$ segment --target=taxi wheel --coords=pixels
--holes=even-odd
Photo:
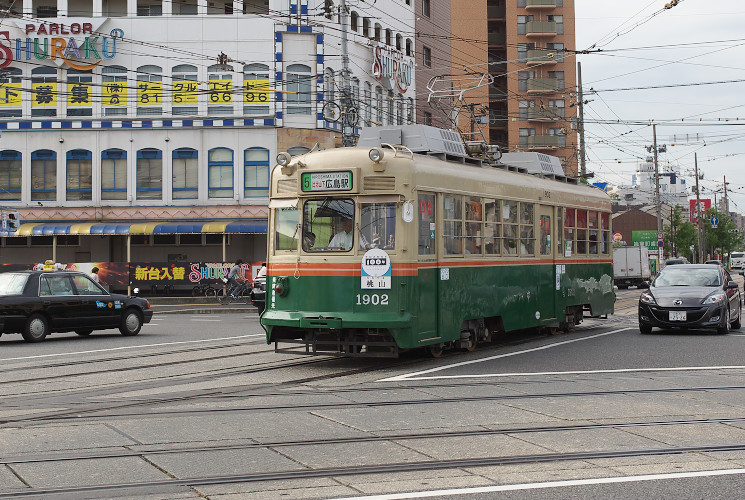
[[[143,323],[141,316],[137,310],[129,308],[125,311],[122,317],[119,329],[122,335],[127,336],[134,336],[139,333]]]
[[[643,334],[647,335],[652,333],[652,326],[644,324],[640,324],[639,327],[640,333]]]
[[[77,329],[79,330],[75,330],[75,333],[81,336],[87,336],[91,334],[93,330],[91,329]]]
[[[42,314],[32,314],[28,319],[24,330],[22,333],[24,340],[28,342],[40,342],[49,334],[49,327],[47,319]]]

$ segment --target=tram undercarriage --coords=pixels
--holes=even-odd
[[[275,344],[275,352],[284,353],[314,355],[327,355],[343,357],[379,357],[394,358],[398,357],[400,351],[393,337],[387,329],[364,328],[344,329],[311,329],[284,327],[275,327],[272,332],[272,339]],[[279,342],[286,344],[291,344],[291,347],[279,348]]]

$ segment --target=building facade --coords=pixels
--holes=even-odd
[[[576,116],[576,60],[571,51],[575,48],[575,33],[574,0],[487,0],[489,60],[494,79],[489,106],[491,115],[490,126],[491,141],[511,151],[534,151],[560,157],[567,175],[576,175],[578,171],[577,138],[575,123],[571,116]]]
[[[3,233],[0,263],[36,262],[51,258],[63,262],[151,260],[164,261],[177,257],[193,260],[261,260],[265,257],[269,174],[279,150],[299,154],[315,147],[340,146],[341,121],[332,104],[340,104],[345,81],[354,115],[353,128],[415,121],[414,9],[409,0],[380,0],[370,8],[349,7],[342,17],[339,4],[326,0],[183,0],[26,0],[6,5],[8,13],[0,33],[0,206],[20,212],[21,228]],[[349,79],[342,78],[341,20],[347,20]]]

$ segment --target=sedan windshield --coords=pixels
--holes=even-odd
[[[0,276],[0,296],[15,295],[21,295],[28,279],[28,274],[10,273],[2,273]]]
[[[722,286],[719,273],[717,269],[693,269],[682,267],[673,266],[664,269],[656,279],[654,283],[655,287],[666,286]]]

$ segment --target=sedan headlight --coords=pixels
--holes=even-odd
[[[722,293],[714,293],[707,297],[703,302],[704,305],[720,303],[726,299],[726,294]]]
[[[640,297],[640,301],[645,304],[652,305],[656,305],[656,301],[654,297],[651,293],[645,292],[643,293],[642,293]]]

